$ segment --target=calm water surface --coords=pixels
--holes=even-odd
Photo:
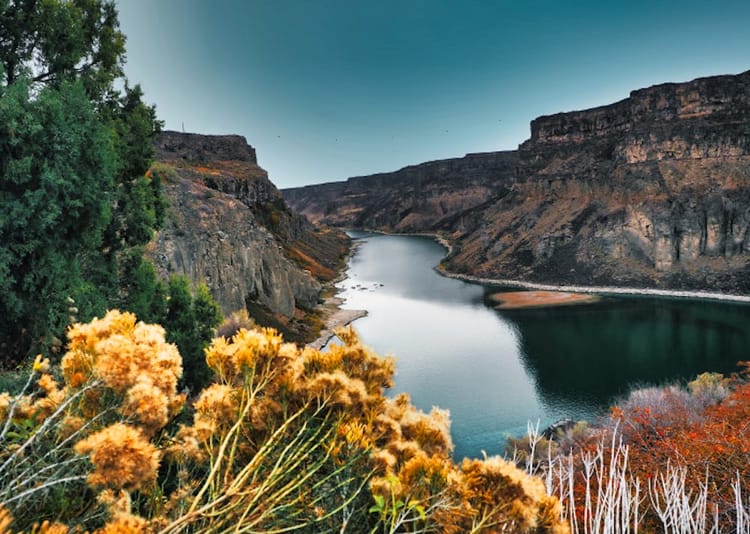
[[[635,384],[653,384],[690,379],[703,371],[733,372],[737,361],[750,358],[750,306],[702,301],[643,298],[608,298],[594,304],[532,310],[496,311],[488,304],[487,295],[501,290],[442,277],[433,270],[446,251],[431,238],[352,233],[361,242],[350,263],[347,280],[340,283],[345,308],[368,310],[369,315],[353,323],[363,341],[379,353],[397,357],[397,373],[393,392],[408,392],[416,406],[427,411],[434,405],[450,410],[456,457],[501,453],[507,436],[524,434],[528,421],[540,421],[543,426],[565,417],[591,420]]]

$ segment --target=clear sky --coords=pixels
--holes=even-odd
[[[529,136],[529,122],[539,115],[589,108],[626,98],[631,90],[660,83],[750,70],[750,0],[596,0],[117,0],[122,28],[128,38],[126,72],[131,81],[141,83],[149,103],[154,103],[167,128],[207,134],[241,133],[257,150],[259,162],[279,187],[289,187],[399,169],[406,165],[484,151],[514,149]]]

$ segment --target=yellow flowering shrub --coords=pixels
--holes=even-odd
[[[10,407],[12,399],[12,396],[6,392],[2,392],[0,395],[0,420],[6,420],[10,411]]]
[[[170,414],[170,399],[163,391],[155,386],[148,377],[142,377],[131,387],[127,391],[120,410],[123,415],[135,421],[147,436],[152,436],[167,424]]]
[[[0,534],[6,534],[10,532],[10,526],[12,522],[12,518],[8,510],[3,507],[0,507]]]
[[[212,384],[201,392],[199,397],[193,406],[195,411],[193,427],[197,438],[201,441],[208,441],[211,437],[219,435],[229,428],[237,419],[239,406],[236,398],[237,392],[231,387],[225,384]]]
[[[196,473],[211,473],[204,481],[192,474],[181,480],[180,515],[175,515],[167,533],[188,527],[200,531],[241,522],[261,528],[292,528],[296,521],[312,525],[322,531],[339,530],[344,522],[354,531],[369,531],[378,523],[385,532],[424,529],[443,532],[469,532],[474,524],[490,530],[504,524],[517,526],[516,532],[565,532],[554,497],[549,497],[514,465],[499,459],[476,460],[457,466],[450,457],[453,449],[448,412],[434,408],[428,415],[414,407],[405,393],[388,399],[384,392],[393,385],[394,360],[381,358],[360,343],[351,327],[337,332],[343,344],[333,346],[326,352],[284,344],[275,330],[238,330],[231,339],[219,338],[207,349],[207,363],[216,373],[219,381],[203,391],[194,405],[193,425],[182,426],[169,450],[169,457],[181,465],[193,464]],[[274,501],[276,488],[295,486],[294,496],[287,494],[284,501]],[[500,470],[496,480],[511,481],[504,486],[492,487],[493,474]],[[254,501],[249,496],[264,490],[268,498]],[[245,502],[227,499],[226,494],[248,496]],[[329,473],[326,485],[315,486],[324,473]],[[230,481],[217,493],[219,481]],[[210,516],[198,514],[198,510],[211,510]],[[514,484],[515,492],[502,489]],[[290,451],[299,449],[299,459]],[[332,480],[343,481],[337,488]]]
[[[112,311],[88,324],[76,324],[68,331],[69,345],[58,370],[52,369],[48,361],[40,356],[33,362],[29,382],[19,395],[0,394],[0,441],[11,443],[0,450],[0,504],[4,504],[15,517],[17,524],[30,529],[39,517],[63,518],[77,524],[88,514],[101,518],[106,511],[106,504],[94,507],[89,504],[104,487],[132,492],[155,486],[161,452],[153,441],[182,407],[184,399],[176,390],[181,370],[181,359],[175,347],[165,341],[161,326],[139,323],[133,314]]]
[[[51,522],[46,520],[40,523],[35,523],[31,528],[31,534],[67,534],[70,530],[67,526],[57,522]],[[0,506],[0,534],[12,534],[13,530],[10,528],[13,522],[13,518],[9,512],[4,508]]]
[[[182,372],[181,358],[175,346],[166,342],[164,329],[160,326],[137,322],[135,315],[114,310],[107,313],[104,318],[94,320],[87,324],[76,324],[68,331],[69,347],[61,362],[62,372],[68,387],[77,389],[93,382],[100,383],[104,390],[92,391],[87,394],[84,408],[90,416],[106,408],[105,404],[113,399],[119,406],[121,413],[142,423],[143,430],[151,435],[163,427],[169,419],[181,408],[184,398],[177,394],[177,384]]]
[[[142,534],[149,531],[148,522],[142,518],[134,515],[122,515],[117,515],[111,520],[107,522],[103,528],[96,530],[94,534]]]
[[[464,520],[457,523],[463,529],[480,527],[487,532],[510,530],[518,532],[535,532],[539,531],[563,534],[569,531],[567,524],[562,524],[560,519],[562,510],[558,499],[546,493],[542,480],[529,475],[499,456],[482,459],[463,459],[460,471],[460,482],[457,486],[462,501],[469,506],[471,522]],[[449,518],[452,523],[457,518]]]
[[[31,477],[20,491],[39,497],[44,487],[60,483],[71,504],[51,514],[49,500],[24,501],[24,508],[0,478],[0,526],[11,516],[1,510],[4,504],[22,525],[32,526],[33,517],[60,517],[71,526],[96,533],[254,531],[281,530],[371,532],[565,532],[556,498],[546,495],[543,484],[499,458],[453,463],[449,413],[434,407],[429,414],[416,409],[407,395],[385,396],[393,383],[395,360],[381,357],[362,345],[351,327],[337,332],[341,343],[323,352],[286,343],[276,331],[266,328],[236,328],[230,338],[218,337],[206,350],[206,362],[216,375],[213,383],[197,394],[190,407],[191,422],[170,426],[185,399],[175,391],[182,367],[176,347],[165,342],[163,328],[138,322],[133,314],[110,311],[104,318],[70,328],[68,349],[60,365],[61,384],[54,379],[55,373],[41,358],[33,366],[35,394],[0,395],[0,418],[22,438],[23,420],[49,432],[20,452],[0,452],[0,461],[10,458],[20,465],[15,480],[32,473],[24,467],[23,455],[34,454],[60,463],[45,467],[59,479]]]
[[[148,441],[140,430],[127,424],[115,423],[80,441],[74,447],[76,453],[89,455],[94,468],[88,477],[89,484],[95,487],[124,489],[129,491],[137,489],[146,484],[155,482],[159,462],[160,454],[156,447]]]

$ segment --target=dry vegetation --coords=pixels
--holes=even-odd
[[[516,459],[527,471],[543,478],[548,492],[559,497],[572,532],[584,534],[654,532],[679,533],[750,533],[750,510],[748,506],[750,453],[750,387],[745,372],[729,379],[717,373],[704,373],[688,384],[687,388],[677,386],[651,387],[634,390],[628,398],[612,409],[611,417],[599,428],[590,428],[579,425],[549,438],[530,428],[528,437],[514,442]]]
[[[458,466],[452,461],[448,414],[435,408],[429,415],[417,410],[405,395],[387,399],[383,391],[392,384],[394,361],[377,356],[361,344],[351,329],[338,332],[342,343],[323,353],[284,342],[274,330],[241,328],[230,338],[217,338],[206,351],[206,360],[217,377],[188,407],[176,388],[181,362],[175,346],[165,343],[160,326],[137,323],[134,315],[114,311],[88,324],[74,326],[69,333],[69,348],[58,370],[39,358],[22,393],[0,397],[0,463],[0,532],[31,530],[35,532],[67,532],[72,529],[102,532],[455,532],[568,532],[557,497],[547,495],[543,482],[502,459],[466,460]]]
[[[708,372],[684,387],[672,386],[636,390],[614,410],[604,426],[575,425],[551,437],[531,427],[527,438],[516,441],[513,461],[497,457],[453,462],[448,413],[436,408],[426,414],[415,408],[405,394],[389,398],[383,394],[391,386],[395,363],[364,348],[350,328],[337,332],[341,343],[324,352],[287,343],[272,329],[256,329],[247,315],[232,315],[205,353],[214,375],[214,381],[190,402],[176,391],[182,362],[175,346],[165,342],[161,326],[139,323],[133,314],[111,311],[102,319],[73,326],[68,332],[68,350],[57,368],[39,356],[19,394],[0,394],[0,533],[131,532],[431,532],[626,533],[630,532],[709,533],[750,532],[747,479],[750,474],[750,385],[744,372],[730,379]]]

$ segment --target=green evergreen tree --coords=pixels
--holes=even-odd
[[[195,321],[193,310],[193,299],[189,279],[184,276],[173,276],[169,278],[168,289],[168,300],[167,313],[162,323],[168,333],[168,341],[177,344],[184,359],[187,353],[192,352],[193,346],[193,332]]]
[[[9,85],[26,76],[33,85],[58,85],[64,81],[80,80],[90,100],[98,102],[110,91],[113,81],[123,75],[122,67],[125,57],[125,37],[119,29],[119,22],[114,0],[0,0],[0,62],[3,68],[1,81]]]
[[[110,129],[117,158],[116,162],[115,185],[111,222],[106,230],[100,253],[96,254],[91,262],[89,276],[98,280],[98,285],[102,292],[106,293],[109,306],[134,311],[146,300],[157,302],[164,294],[163,288],[158,288],[155,271],[146,266],[147,261],[143,257],[143,246],[150,241],[155,230],[162,226],[166,211],[166,202],[162,194],[160,181],[158,175],[147,175],[153,153],[153,136],[161,127],[153,107],[142,103],[142,92],[139,86],[131,88],[126,85],[123,94],[113,93],[100,113]],[[155,293],[148,295],[143,292],[152,287]]]
[[[134,247],[121,256],[120,265],[121,271],[120,290],[123,295],[120,308],[133,312],[141,320],[147,323],[162,323],[167,313],[167,303],[168,290],[165,283],[158,278],[153,264],[144,258],[140,247]]]
[[[206,284],[200,284],[193,293],[189,279],[184,276],[171,276],[168,286],[169,294],[167,312],[162,324],[167,332],[167,340],[176,344],[183,359],[183,383],[193,392],[199,391],[209,383],[212,373],[206,364],[204,350],[215,335],[216,329],[223,319],[219,306],[211,296]]]
[[[213,371],[207,366],[205,358],[205,349],[216,335],[216,330],[223,319],[219,304],[213,299],[206,284],[200,284],[196,287],[193,303],[193,315],[195,322],[193,333],[193,347],[189,357],[184,360],[184,380],[192,392],[200,391],[209,384],[213,376]]]
[[[115,157],[108,134],[95,113],[80,82],[62,83],[57,88],[47,87],[32,99],[29,84],[23,79],[0,89],[0,250],[0,338],[5,350],[25,352],[44,344],[52,335],[61,335],[68,321],[73,301],[79,306],[92,304],[91,288],[82,276],[82,259],[99,246],[105,229],[109,222]]]
[[[160,130],[161,124],[156,117],[155,108],[142,103],[143,94],[141,88],[137,84],[133,89],[126,85],[123,94],[111,93],[111,97],[103,108],[101,114],[111,130],[114,145],[117,156],[116,177],[117,193],[113,220],[106,237],[106,245],[117,251],[130,247],[145,244],[152,238],[154,229],[161,227],[165,218],[166,205],[161,193],[161,186],[158,176],[146,176],[153,156],[153,135]]]
[[[114,89],[113,81],[122,78],[126,39],[120,31],[116,8],[113,0],[0,0],[0,314],[0,348],[5,348],[3,357],[17,358],[44,348],[55,337],[61,337],[71,314],[82,321],[103,313],[106,308],[138,308],[147,317],[163,316],[165,290],[143,258],[143,247],[164,220],[165,205],[159,180],[145,175],[152,158],[152,138],[161,126],[152,107],[144,104],[140,86],[130,87],[125,79],[123,91]]]

